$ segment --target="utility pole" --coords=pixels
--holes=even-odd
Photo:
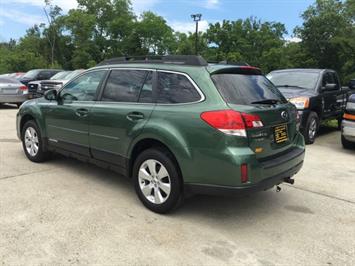
[[[198,55],[198,22],[201,20],[202,14],[192,14],[191,17],[196,24],[195,41],[195,54]]]
[[[48,41],[50,45],[51,49],[51,67],[55,66],[54,65],[54,57],[55,49],[56,35],[54,27],[54,19],[53,14],[54,8],[52,4],[51,0],[45,0],[45,5],[43,8],[45,14],[48,22]],[[48,15],[47,8],[48,6],[49,8],[49,13]]]

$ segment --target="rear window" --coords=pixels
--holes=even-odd
[[[215,85],[224,99],[227,103],[234,104],[247,105],[266,100],[270,100],[270,99],[279,101],[283,103],[287,102],[278,89],[267,79],[261,75],[253,75],[231,74],[215,74],[211,76],[211,77]]]
[[[16,84],[20,83],[20,82],[14,79],[10,78],[0,78],[0,83],[7,83]]]

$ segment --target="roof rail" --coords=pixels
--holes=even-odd
[[[140,63],[151,63],[174,64],[182,65],[199,66],[206,66],[208,65],[206,61],[203,57],[194,55],[166,55],[162,56],[131,56],[119,57],[105,60],[99,63],[97,66],[109,65],[114,64]]]

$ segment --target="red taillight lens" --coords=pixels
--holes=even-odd
[[[241,167],[241,182],[244,183],[248,182],[248,165],[246,164],[242,164]]]
[[[246,137],[246,129],[249,128],[262,127],[263,125],[261,121],[259,116],[250,114],[242,113],[231,110],[220,110],[218,111],[211,111],[205,112],[201,114],[201,119],[203,120],[211,126],[226,134],[231,135]]]
[[[22,91],[27,91],[28,90],[27,86],[23,85],[18,88]]]
[[[254,128],[263,127],[263,124],[259,116],[257,115],[242,113],[242,115],[243,117],[247,128]]]

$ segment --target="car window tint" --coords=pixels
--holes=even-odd
[[[218,90],[221,94],[224,99],[227,103],[235,104],[248,105],[254,102],[266,100],[271,99],[275,99],[281,102],[286,102],[280,91],[265,77],[261,75],[253,75],[231,74],[215,74],[211,76],[214,83]]]
[[[162,72],[158,72],[158,90],[159,92],[157,102],[160,103],[167,103],[171,104],[178,103],[185,103],[194,102],[200,100],[201,96],[199,94],[196,89],[187,77],[181,74]]]
[[[112,70],[106,84],[102,97],[102,101],[125,102],[137,102],[139,95],[147,74],[147,71],[139,70]]]
[[[94,101],[98,87],[106,72],[104,69],[100,71],[95,71],[84,74],[71,82],[65,86],[65,88],[61,91],[60,96],[64,101]]]
[[[327,84],[334,84],[336,83],[334,79],[334,75],[333,77],[332,73],[328,72],[324,74],[323,79],[322,85],[325,86]]]
[[[43,79],[48,79],[54,75],[55,73],[56,72],[48,71],[42,71],[41,73],[40,71],[39,77]]]
[[[153,101],[153,72],[150,71],[146,77],[145,81],[140,93],[139,98],[139,102],[146,103],[152,103]]]

